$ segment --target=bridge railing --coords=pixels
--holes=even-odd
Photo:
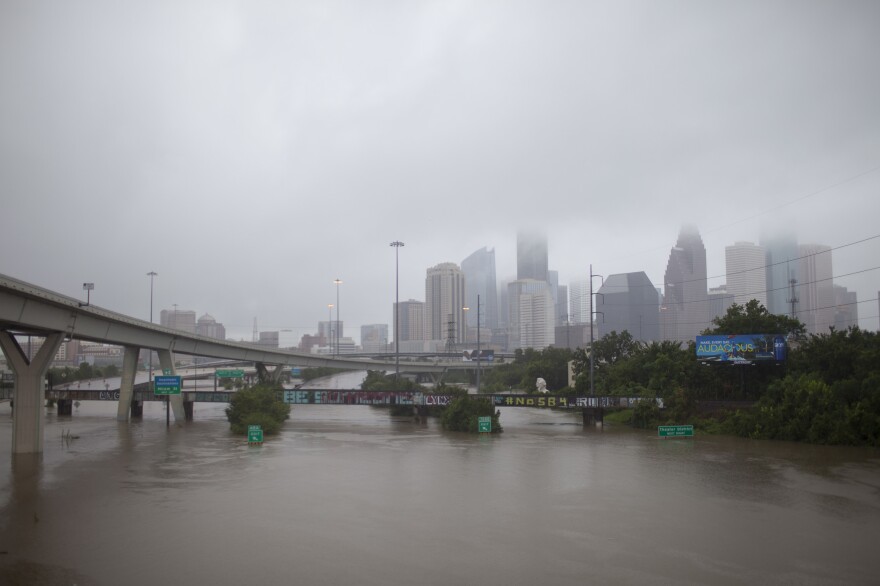
[[[445,406],[452,402],[458,395],[435,394],[418,391],[375,391],[319,389],[292,389],[279,392],[279,397],[286,403],[294,405],[388,405]],[[497,407],[576,408],[634,408],[640,401],[656,401],[661,409],[664,405],[662,399],[647,399],[639,397],[529,395],[518,394],[485,394],[471,397],[488,399]],[[46,392],[46,397],[52,399],[115,401],[119,399],[119,390],[55,390]],[[182,391],[183,400],[187,402],[217,402],[228,403],[234,395],[234,391],[196,391]],[[158,396],[146,390],[134,390],[133,401],[164,401],[164,396]]]

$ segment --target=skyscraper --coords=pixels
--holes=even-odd
[[[664,297],[660,313],[661,335],[663,340],[686,342],[693,339],[703,330],[709,327],[706,261],[706,253],[704,245],[696,227],[686,226],[681,229],[676,245],[671,250],[664,279]]]
[[[590,323],[590,316],[591,312],[590,303],[590,284],[588,280],[580,280],[569,283],[570,299],[570,314],[569,321],[576,324]]]
[[[465,295],[466,306],[470,308],[466,316],[468,328],[477,328],[477,296],[479,295],[480,314],[479,322],[480,328],[498,329],[498,299],[496,282],[495,259],[495,251],[484,247],[476,251],[461,262],[461,269],[466,282]]]
[[[427,270],[425,312],[426,336],[429,340],[439,340],[448,343],[459,344],[465,340],[466,329],[464,324],[465,290],[465,276],[456,264],[447,262],[439,264]]]
[[[548,250],[547,237],[545,233],[536,231],[519,231],[517,235],[517,280],[532,279],[546,282],[548,278]]]
[[[196,313],[192,310],[166,310],[162,309],[160,313],[160,325],[174,329],[184,331],[190,333],[196,333]]]
[[[549,334],[546,340],[546,346],[554,342],[553,335],[554,304],[550,291],[550,286],[547,282],[533,279],[519,279],[508,284],[508,304],[509,308],[508,321],[508,349],[545,346],[529,346],[529,344],[543,344],[545,340],[544,336],[547,331],[547,322],[549,319]]]
[[[799,281],[796,288],[798,301],[796,317],[804,324],[807,332],[815,334],[828,333],[829,327],[834,325],[835,301],[832,279],[833,275],[831,251],[830,247],[824,245],[806,244],[798,247],[799,257],[798,265]]]
[[[781,315],[791,315],[791,280],[798,280],[798,249],[795,237],[789,234],[774,236],[761,236],[760,245],[765,249],[765,264],[767,299],[767,308],[770,313]]]
[[[399,316],[400,321],[399,328],[394,323],[394,331],[399,332],[400,342],[424,341],[426,339],[425,332],[425,303],[422,301],[412,300],[400,302],[399,307],[399,312],[395,306],[394,316]]]
[[[851,292],[844,286],[834,285],[835,305],[834,326],[836,330],[841,331],[845,330],[850,327],[858,326],[858,309],[857,294],[855,291]]]
[[[598,333],[600,338],[612,331],[619,333],[627,330],[635,340],[648,342],[660,340],[659,315],[659,299],[655,288],[644,271],[631,273],[610,275],[598,290],[597,301],[597,312],[603,316],[598,321]]]
[[[767,289],[766,252],[763,247],[750,242],[738,242],[725,248],[726,269],[727,277],[726,289],[728,294],[733,295],[735,304],[744,305],[752,299],[758,300],[763,306],[767,307]]]

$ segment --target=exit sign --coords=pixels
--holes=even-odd
[[[263,431],[259,425],[250,425],[248,428],[248,444],[254,443],[259,444],[263,443]]]

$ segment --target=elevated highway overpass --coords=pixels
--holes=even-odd
[[[77,339],[122,346],[124,350],[117,420],[128,420],[137,370],[137,360],[141,349],[157,351],[160,371],[175,374],[175,354],[252,362],[263,376],[278,378],[285,367],[327,367],[358,370],[368,369],[390,371],[396,367],[396,361],[314,355],[293,351],[262,347],[247,343],[217,340],[168,328],[96,306],[84,304],[74,298],[4,275],[0,274],[0,345],[15,376],[14,419],[12,453],[35,453],[43,450],[43,398],[45,373],[64,339]],[[458,359],[402,362],[401,369],[413,373],[441,373],[451,370],[473,370],[477,364]],[[35,356],[29,357],[18,344],[15,336],[24,334],[39,336],[45,339]],[[170,401],[175,421],[186,418],[182,396],[173,396]]]

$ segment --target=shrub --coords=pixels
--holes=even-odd
[[[247,434],[249,425],[260,425],[265,435],[279,433],[283,422],[288,419],[291,407],[280,399],[279,392],[280,388],[264,385],[256,385],[247,389],[237,391],[230,400],[230,404],[226,411],[227,418],[231,425],[232,432],[241,435]]]

